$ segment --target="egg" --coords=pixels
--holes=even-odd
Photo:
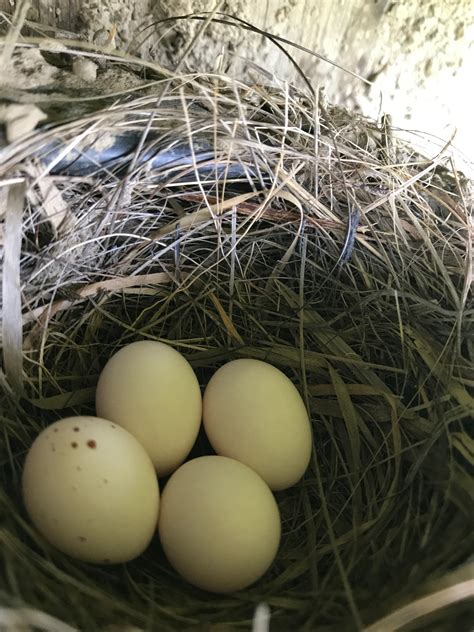
[[[77,559],[94,563],[109,564],[126,562],[138,556],[146,549],[156,532],[159,506],[159,487],[153,464],[141,444],[128,432],[112,422],[94,417],[80,416],[62,419],[45,428],[34,441],[26,457],[22,479],[22,490],[26,509],[33,523],[46,540],[61,551]]]
[[[187,462],[172,475],[163,491],[159,519],[159,535],[164,552],[171,565],[188,582],[202,589],[217,593],[226,593],[240,590],[252,584],[267,571],[275,557],[279,546],[281,527],[278,507],[271,491],[264,481],[250,468],[235,460],[219,456],[204,456]]]
[[[159,476],[168,475],[182,463],[189,453],[197,437],[201,422],[202,410],[202,398],[199,383],[191,366],[183,356],[169,345],[153,341],[140,341],[125,346],[111,357],[100,374],[96,394],[96,411],[99,416],[111,420],[125,428],[139,440],[148,452]]]
[[[303,475],[309,464],[312,448],[312,432],[305,405],[296,387],[280,370],[269,364],[255,359],[239,359],[225,364],[213,375],[206,388],[203,399],[203,417],[204,427],[210,442],[218,454],[236,459],[249,466],[263,478],[272,490],[283,490],[297,483]]]

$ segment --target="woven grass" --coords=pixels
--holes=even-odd
[[[48,614],[80,630],[97,630],[111,624],[131,624],[145,630],[204,630],[218,632],[249,629],[256,607],[263,602],[271,609],[271,631],[295,629],[320,631],[416,629],[467,630],[474,588],[473,565],[465,564],[473,550],[473,439],[469,429],[474,411],[472,263],[472,188],[442,153],[429,160],[393,137],[390,127],[327,104],[321,96],[286,84],[272,89],[213,74],[158,74],[149,62],[147,90],[114,97],[103,107],[32,133],[0,151],[0,193],[5,192],[3,280],[3,363],[0,420],[0,559],[0,624],[22,617],[44,629],[68,629],[44,617]],[[260,358],[282,369],[297,385],[311,414],[315,445],[310,467],[302,483],[277,495],[283,523],[282,546],[270,571],[250,589],[224,597],[210,595],[184,583],[168,565],[156,541],[141,559],[120,567],[94,567],[71,560],[50,547],[30,525],[21,502],[20,479],[24,455],[39,430],[56,419],[73,414],[94,414],[94,391],[99,373],[112,352],[139,338],[170,342],[190,360],[203,387],[219,365],[236,357]],[[123,132],[139,133],[143,141],[136,151],[87,175],[66,176],[58,172],[57,146],[81,151]],[[151,155],[185,147],[191,161],[151,169]],[[210,453],[205,437],[200,437],[192,454]],[[140,61],[119,60],[134,69]]]

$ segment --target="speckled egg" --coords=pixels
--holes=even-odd
[[[45,428],[34,441],[27,455],[23,470],[22,487],[25,506],[33,523],[46,540],[63,552],[75,558],[92,563],[107,564],[126,562],[140,555],[148,546],[156,530],[159,506],[159,487],[153,464],[141,444],[128,432],[116,424],[96,417],[80,416],[62,419]]]

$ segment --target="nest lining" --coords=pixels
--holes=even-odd
[[[271,608],[271,630],[349,630],[369,625],[393,609],[449,585],[450,590],[465,581],[457,568],[472,552],[472,442],[467,425],[473,411],[472,332],[474,309],[470,292],[472,253],[472,191],[442,154],[429,161],[388,134],[386,128],[291,86],[271,90],[214,75],[179,74],[156,81],[155,95],[129,96],[90,113],[36,132],[4,149],[0,165],[2,182],[8,184],[7,208],[20,199],[19,300],[4,299],[2,434],[2,602],[11,607],[32,606],[84,630],[125,620],[142,628],[228,630],[248,628],[256,606],[263,601]],[[56,553],[29,525],[21,503],[19,483],[24,453],[41,427],[70,414],[93,414],[94,388],[101,368],[115,350],[139,338],[169,342],[186,355],[204,385],[215,368],[237,356],[263,359],[283,370],[299,388],[311,413],[315,444],[311,466],[301,484],[277,495],[283,522],[282,549],[267,576],[246,591],[219,599],[184,584],[168,566],[156,542],[143,557],[121,568],[92,568]],[[143,138],[143,145],[102,164],[101,152],[123,136]],[[15,250],[14,213],[5,214],[5,261]],[[448,609],[436,620],[442,630],[469,617],[461,604],[454,614]],[[201,435],[193,454],[208,453],[209,446]],[[64,175],[88,155],[87,169]],[[174,159],[156,165],[155,158],[172,155]],[[3,284],[12,282],[4,266]]]

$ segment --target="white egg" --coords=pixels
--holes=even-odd
[[[250,359],[239,359],[225,364],[213,375],[206,388],[203,400],[203,420],[206,433],[214,449],[218,454],[236,459],[249,466],[265,480],[272,490],[286,489],[300,480],[308,466],[312,449],[312,432],[305,405],[295,385],[277,368],[262,361]]]
[[[124,427],[140,441],[150,456],[159,476],[167,475],[176,469],[187,457],[196,439],[200,427],[202,412],[202,398],[198,381],[191,366],[181,354],[168,345],[153,341],[139,341],[122,348],[106,364],[99,378],[96,395],[96,411],[99,416],[111,420]]]
[[[279,546],[281,527],[278,506],[268,486],[255,472],[243,464],[232,459],[218,456],[205,456],[190,461],[181,466],[170,478],[162,494],[159,522],[159,535],[165,553],[170,563],[181,576],[193,585],[211,592],[226,593],[243,589],[258,580],[272,564]]]
[[[52,545],[72,557],[89,562],[109,564],[126,562],[140,555],[148,546],[156,530],[159,505],[159,488],[155,470],[149,456],[137,440],[125,430],[112,422],[94,417],[79,416],[66,418],[54,423],[41,432],[29,450],[24,466],[22,484],[24,501],[28,514],[38,530]]]

